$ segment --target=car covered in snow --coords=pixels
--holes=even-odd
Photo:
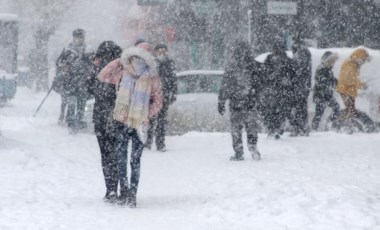
[[[218,94],[221,84],[224,72],[221,70],[192,70],[188,71],[179,72],[176,74],[178,85],[178,92],[176,102],[170,106],[168,113],[168,134],[182,134],[191,131],[211,132],[220,131],[227,131],[229,127],[228,113],[222,116],[217,112]]]

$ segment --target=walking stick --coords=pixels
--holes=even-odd
[[[36,111],[33,116],[34,117],[36,117],[37,114],[45,101],[51,92],[53,87],[54,86],[51,86],[47,93],[47,94],[38,107]]]

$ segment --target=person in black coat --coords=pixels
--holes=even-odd
[[[94,96],[95,100],[93,112],[93,118],[94,128],[100,150],[102,166],[106,189],[104,200],[110,202],[115,202],[117,197],[118,177],[117,164],[115,152],[115,138],[113,134],[113,123],[112,114],[114,107],[116,96],[116,91],[114,85],[102,82],[100,82],[97,78],[98,73],[111,61],[120,57],[123,50],[118,45],[111,41],[104,41],[99,45],[94,58],[94,63],[96,67],[91,75],[87,80],[88,90],[90,94]]]
[[[70,46],[62,51],[56,63],[62,87],[62,93],[67,100],[67,120],[70,133],[76,133],[79,129],[87,127],[83,119],[85,107],[87,99],[87,93],[86,80],[92,64],[88,60],[90,55],[85,53],[86,46],[85,43],[85,32],[81,29],[77,29],[73,31],[73,41],[68,45]],[[59,119],[63,118],[61,115]],[[63,104],[61,108],[64,108]]]
[[[168,109],[170,105],[174,103],[176,100],[178,86],[177,85],[177,81],[175,73],[175,62],[167,56],[168,47],[164,44],[159,44],[155,46],[154,52],[156,59],[157,64],[158,74],[162,83],[163,101],[163,106],[161,110],[156,117],[151,119],[150,122],[147,138],[145,145],[149,150],[152,146],[154,134],[155,136],[156,147],[158,151],[166,151],[165,141]]]
[[[268,130],[268,135],[273,136],[278,140],[284,131],[284,123],[286,119],[290,117],[290,103],[293,93],[293,81],[295,72],[293,67],[292,60],[287,55],[285,51],[285,43],[281,41],[276,41],[273,45],[272,52],[266,59],[264,62],[263,83],[263,88],[260,94],[260,107],[261,114],[264,124]]]
[[[294,57],[293,57],[295,72],[295,76],[293,82],[293,95],[291,103],[292,111],[292,116],[291,121],[292,129],[291,136],[308,135],[309,131],[308,124],[308,99],[311,89],[312,67],[311,57],[311,53],[300,38],[294,40],[293,48],[292,46]]]
[[[338,58],[338,55],[327,50],[322,56],[321,63],[318,67],[316,71],[315,78],[315,84],[313,90],[313,100],[316,104],[316,112],[312,122],[312,129],[317,130],[319,126],[320,121],[325,109],[328,105],[333,110],[331,118],[330,116],[331,121],[335,121],[339,115],[340,111],[340,107],[333,94],[337,84],[337,80],[334,76],[332,69],[335,63]]]
[[[235,155],[230,158],[230,160],[244,160],[243,153],[242,131],[245,127],[247,134],[248,148],[254,160],[260,160],[261,156],[257,147],[259,126],[258,121],[259,119],[257,109],[257,96],[261,87],[260,70],[260,64],[254,60],[249,44],[245,42],[237,42],[233,52],[232,59],[227,65],[219,93],[218,100],[218,111],[222,116],[225,112],[225,105],[227,100],[229,100],[229,105],[231,126],[232,143]]]

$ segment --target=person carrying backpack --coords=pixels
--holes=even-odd
[[[228,99],[229,101],[232,143],[235,154],[229,159],[233,161],[239,161],[244,160],[243,153],[242,131],[245,127],[247,134],[248,148],[254,160],[260,160],[261,156],[257,147],[259,126],[258,123],[258,114],[256,106],[257,97],[260,86],[259,70],[258,63],[253,59],[250,46],[245,42],[237,42],[237,43],[233,52],[232,59],[228,64],[223,78],[221,87],[218,98],[218,111],[222,116],[225,112],[225,104]]]
[[[80,129],[86,127],[86,123],[83,120],[84,112],[87,99],[87,90],[86,81],[90,65],[88,61],[88,56],[85,52],[86,48],[85,41],[85,31],[82,29],[77,29],[73,31],[73,41],[69,44],[68,48],[64,49],[60,55],[56,63],[59,72],[59,76],[62,86],[62,93],[67,99],[67,121],[70,133],[74,134]],[[64,112],[64,100],[61,109],[61,116]],[[62,117],[60,116],[60,122]]]

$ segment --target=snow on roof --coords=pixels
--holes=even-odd
[[[178,76],[195,75],[223,75],[224,73],[224,71],[222,70],[190,70],[186,71],[179,72],[175,75],[178,77]]]
[[[18,20],[18,16],[16,14],[4,13],[0,13],[0,21],[16,21]]]

